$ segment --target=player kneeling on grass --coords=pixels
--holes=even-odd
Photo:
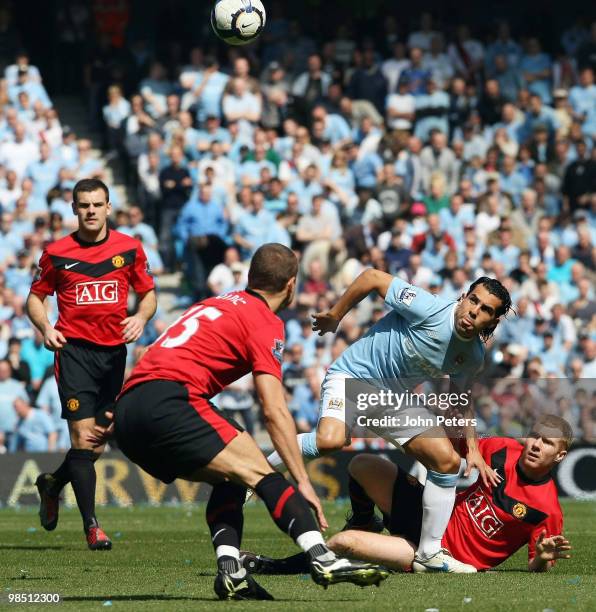
[[[128,458],[154,477],[168,484],[177,478],[214,485],[206,510],[206,516],[217,558],[218,571],[214,587],[219,599],[273,599],[246,572],[239,560],[243,523],[243,506],[247,487],[254,489],[264,502],[274,521],[308,556],[310,573],[316,583],[325,586],[338,582],[350,582],[362,586],[377,584],[389,575],[385,567],[338,558],[326,545],[308,505],[314,509],[321,527],[327,526],[320,503],[309,481],[297,443],[295,425],[286,405],[281,379],[284,326],[276,314],[290,303],[295,291],[298,262],[292,251],[279,244],[267,244],[258,249],[251,262],[247,289],[208,299],[190,308],[150,347],[133,370],[115,406],[113,427],[118,445]],[[274,445],[297,483],[297,488],[271,468],[253,439],[234,421],[225,417],[209,400],[226,386],[249,373],[253,374],[267,429]],[[97,427],[97,434],[100,439],[110,432]]]
[[[537,420],[523,444],[513,439],[498,437],[479,440],[479,449],[485,460],[504,478],[496,488],[489,488],[480,479],[459,494],[441,545],[456,557],[480,570],[492,568],[502,563],[524,545],[528,545],[528,570],[538,572],[547,571],[557,559],[569,559],[570,544],[562,534],[563,518],[551,470],[564,459],[572,439],[572,432],[568,423],[558,416],[546,415]],[[377,562],[397,570],[411,569],[421,530],[423,486],[413,477],[398,469],[395,464],[377,455],[362,454],[355,457],[349,465],[351,502],[354,515],[364,523],[372,518],[375,505],[383,512],[385,525],[392,536],[352,529],[338,533],[328,541],[328,546],[337,553]],[[243,565],[254,573],[303,573],[306,559],[299,555],[277,560],[244,552]]]

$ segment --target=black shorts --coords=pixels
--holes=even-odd
[[[166,483],[170,483],[178,477],[190,476],[196,469],[206,466],[233,439],[244,430],[232,419],[225,416],[206,398],[191,395],[185,384],[164,380],[142,382],[126,392],[115,404],[115,436],[118,446],[127,457],[148,473]]]
[[[399,468],[393,489],[392,498],[391,515],[382,514],[386,529],[393,535],[399,535],[417,545],[420,539],[423,508],[422,501],[423,487],[418,480]]]
[[[127,352],[125,345],[112,346],[102,346],[75,339],[69,339],[66,345],[55,354],[54,367],[62,408],[62,417],[68,420],[78,420],[95,417],[102,423],[105,410],[112,410],[114,402],[122,387],[125,371]]]

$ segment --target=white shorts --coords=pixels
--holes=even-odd
[[[353,377],[342,373],[332,373],[326,375],[321,387],[320,412],[319,418],[334,418],[345,424],[350,432],[357,426],[356,420],[359,414],[354,405],[349,405],[349,401],[346,395],[345,380]],[[385,440],[400,449],[413,438],[429,429],[432,425],[421,425],[413,426],[409,424],[398,424],[387,427],[381,427],[367,426],[368,431]],[[428,412],[424,407],[417,411],[408,412],[410,418],[428,418]]]
[[[347,418],[346,411],[347,407],[346,403],[345,384],[344,382],[348,375],[339,373],[333,373],[325,375],[321,388],[320,409],[319,420],[324,417],[331,417],[346,423]],[[353,424],[349,423],[350,429]]]

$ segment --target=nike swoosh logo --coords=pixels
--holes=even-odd
[[[449,573],[449,566],[446,562],[442,562],[442,566],[427,566],[427,571],[430,573]]]
[[[246,24],[241,25],[241,29],[244,29],[253,25],[254,23],[255,22],[250,22],[252,23]]]
[[[71,264],[65,264],[64,268],[67,270],[79,264],[81,262],[75,262]]]

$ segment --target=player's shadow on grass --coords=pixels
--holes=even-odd
[[[27,545],[0,545],[0,550],[30,550],[34,551],[55,550],[60,550],[64,549],[64,546],[56,545],[43,546]]]

